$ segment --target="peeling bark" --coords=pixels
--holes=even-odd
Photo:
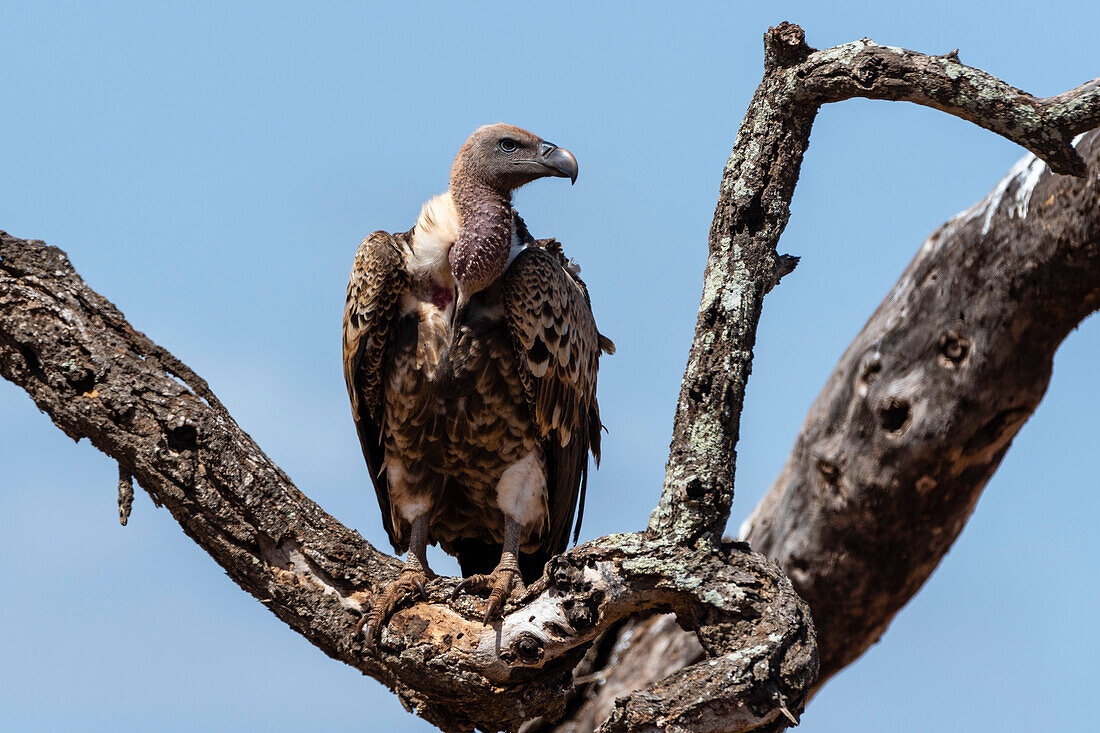
[[[85,437],[120,464],[120,477],[131,475],[238,584],[321,650],[392,687],[408,708],[445,730],[514,729],[530,718],[560,718],[573,685],[573,670],[599,635],[640,613],[669,612],[696,637],[705,658],[615,700],[600,730],[778,731],[797,720],[818,670],[815,634],[807,608],[778,567],[743,544],[720,540],[732,502],[734,445],[763,297],[795,263],[774,250],[789,216],[789,205],[818,106],[856,96],[915,101],[969,119],[1031,149],[1057,170],[1078,174],[1084,170],[1068,139],[1100,121],[1100,87],[1095,81],[1058,97],[1035,99],[949,57],[928,57],[863,41],[818,52],[805,45],[801,28],[784,23],[765,35],[765,74],[740,129],[723,180],[712,230],[699,319],[679,401],[664,491],[647,531],[603,537],[555,557],[542,577],[489,628],[471,599],[447,600],[457,581],[444,577],[430,583],[426,600],[397,612],[374,647],[365,646],[355,623],[401,566],[311,503],[236,424],[199,376],[130,326],[113,305],[88,288],[58,249],[0,234],[0,374],[21,387],[73,439]],[[908,425],[898,395],[885,394],[876,419],[902,433]],[[1009,412],[994,432],[1010,430],[1017,413]],[[958,338],[944,352],[961,349]]]

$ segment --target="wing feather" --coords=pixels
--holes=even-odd
[[[382,438],[383,416],[383,393],[387,348],[397,315],[400,296],[408,284],[404,253],[399,241],[404,235],[395,236],[378,230],[364,239],[357,250],[348,285],[343,322],[343,365],[353,416],[368,469],[377,494],[385,529],[396,548],[396,541],[391,515],[385,469],[385,456]]]
[[[549,477],[550,526],[547,538],[549,551],[557,554],[566,548],[575,510],[577,514],[574,542],[580,529],[589,452],[599,461],[600,422],[596,393],[598,362],[601,351],[612,354],[614,346],[596,327],[587,291],[575,265],[565,257],[555,240],[532,241],[515,257],[502,279],[501,299],[518,360],[520,376],[534,420],[544,441]],[[517,229],[529,238],[521,223]]]

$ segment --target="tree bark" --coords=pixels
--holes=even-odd
[[[894,616],[928,578],[957,537],[1017,432],[1040,403],[1049,382],[1054,354],[1065,336],[1100,305],[1100,131],[1084,134],[1076,147],[1091,169],[1087,179],[1056,175],[1032,155],[1022,159],[983,201],[952,218],[933,233],[843,357],[811,409],[785,468],[738,534],[780,564],[811,607],[817,629],[821,669],[815,690],[877,642]],[[578,733],[595,730],[592,721],[618,697],[667,676],[703,655],[692,635],[661,619],[621,631],[605,646],[614,650],[588,673],[595,683],[581,690],[559,732]],[[632,674],[618,665],[632,659]]]
[[[1082,176],[1086,167],[1070,143],[1074,136],[1100,125],[1100,78],[1053,98],[1038,99],[958,60],[957,52],[935,57],[873,43],[869,38],[820,51],[807,47],[801,27],[784,23],[765,34],[765,75],[749,106],[723,174],[718,203],[709,237],[710,248],[699,315],[678,402],[663,492],[649,524],[650,530],[686,542],[713,542],[722,536],[732,503],[736,439],[763,296],[793,265],[777,256],[776,246],[790,215],[789,206],[816,113],[822,104],[858,97],[907,101],[941,110],[996,132],[1032,151],[1058,173]]]
[[[814,117],[820,104],[858,96],[915,101],[966,118],[1030,148],[1058,171],[1080,175],[1085,166],[1069,144],[1073,135],[1100,123],[1100,81],[1056,97],[1038,100],[948,56],[930,57],[861,41],[820,52],[807,47],[800,27],[784,24],[765,35],[765,76],[746,114],[725,171],[713,225],[699,319],[679,401],[664,491],[647,531],[599,538],[552,559],[544,576],[490,628],[469,599],[447,600],[457,581],[446,577],[431,583],[426,600],[396,613],[376,646],[365,646],[355,627],[373,598],[397,573],[401,565],[334,520],[302,494],[238,426],[199,376],[129,325],[116,308],[84,284],[59,249],[0,235],[0,374],[21,387],[73,439],[85,437],[120,464],[120,519],[130,475],[247,591],[323,651],[392,687],[410,709],[445,730],[514,729],[532,717],[558,718],[564,710],[574,668],[600,634],[639,614],[670,612],[697,637],[706,658],[616,700],[600,730],[773,731],[797,721],[818,671],[815,635],[806,606],[776,566],[744,545],[720,540],[732,502],[734,445],[763,297],[793,264],[774,250],[784,226]]]
[[[945,223],[923,245],[890,294],[849,347],[811,409],[787,463],[740,533],[753,547],[779,562],[811,607],[818,633],[821,668],[818,686],[857,658],[880,637],[894,616],[921,587],[954,542],[1020,428],[1034,412],[1048,388],[1055,351],[1068,334],[1100,305],[1100,150],[1100,134],[1087,133],[1077,147],[1095,171],[1083,179],[1056,175],[1034,156],[1025,157],[984,200]]]

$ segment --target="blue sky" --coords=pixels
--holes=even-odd
[[[592,479],[582,539],[642,528],[659,492],[674,406],[698,302],[707,235],[722,166],[761,70],[761,35],[780,20],[799,22],[817,48],[863,37],[937,54],[959,47],[961,58],[1037,95],[1061,92],[1100,74],[1095,37],[1100,9],[1094,2],[1034,3],[1012,1],[994,6],[954,2],[707,4],[441,4],[0,3],[0,229],[62,247],[88,282],[120,307],[133,324],[203,374],[242,425],[312,498],[379,547],[387,546],[348,410],[340,366],[340,319],[347,274],[356,245],[370,230],[407,230],[424,200],[445,188],[451,157],[471,129],[491,121],[517,123],[574,151],[581,165],[576,187],[544,180],[519,193],[517,204],[536,236],[556,236],[584,267],[598,321],[620,349],[602,365],[600,399],[608,429],[603,467]],[[245,594],[141,492],[126,529],[116,523],[115,466],[85,442],[74,445],[12,385],[0,386],[0,730],[429,730],[378,683],[322,655]],[[1100,329],[1092,318],[1059,351],[1049,396],[1018,438],[952,553],[875,648],[829,684],[807,710],[803,731],[1076,730],[1087,719],[1100,643],[1093,632],[1100,574],[1095,524],[1100,508],[1094,462]],[[777,474],[808,408],[836,361],[926,236],[941,222],[983,196],[1024,152],[986,131],[912,104],[854,101],[826,108],[817,120],[782,248],[804,259],[767,299],[742,428],[732,529],[737,527]],[[436,552],[436,569],[455,568]]]

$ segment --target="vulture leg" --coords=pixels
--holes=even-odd
[[[395,611],[398,604],[408,595],[415,592],[426,600],[425,583],[436,575],[428,567],[426,555],[428,520],[428,512],[424,511],[412,521],[410,543],[405,564],[398,578],[387,585],[380,596],[373,602],[369,615],[365,617],[363,632],[368,645],[373,645],[382,626],[386,624]]]
[[[455,589],[451,598],[457,597],[458,593],[465,588],[472,590],[489,590],[489,596],[484,617],[484,623],[488,624],[497,617],[514,590],[524,588],[518,561],[521,528],[521,524],[516,518],[506,515],[504,543],[500,561],[492,573],[485,575],[473,575],[463,580]]]

